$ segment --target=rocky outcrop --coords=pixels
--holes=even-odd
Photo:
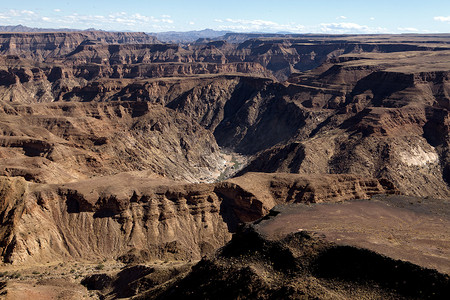
[[[280,203],[331,202],[370,197],[375,194],[396,193],[396,189],[391,184],[373,179],[363,179],[348,175],[303,176],[294,174],[262,174],[252,173],[217,184],[186,184],[151,177],[146,173],[135,172],[106,177],[99,177],[77,182],[55,185],[28,183],[21,179],[1,178],[1,203],[3,222],[1,234],[2,246],[1,250],[3,261],[18,264],[51,260],[76,259],[96,260],[113,258],[126,261],[137,259],[151,260],[164,259],[178,259],[182,260],[197,259],[225,244],[230,238],[239,223],[253,221],[266,215],[272,207]]]
[[[421,70],[425,68],[417,58],[418,54],[410,54],[409,63],[417,63],[418,72],[414,72],[414,67],[407,65],[407,59],[394,60],[395,56],[386,54],[370,55],[371,59],[360,59],[346,61],[335,66],[321,69],[292,78],[293,85],[283,90],[287,95],[275,98],[290,99],[291,108],[285,113],[286,119],[280,116],[281,120],[293,123],[300,118],[294,118],[290,115],[297,110],[303,121],[296,133],[291,133],[291,138],[259,152],[256,156],[240,174],[250,171],[290,172],[314,174],[318,172],[325,173],[340,173],[363,174],[373,177],[390,179],[405,194],[449,198],[449,192],[446,176],[448,135],[447,120],[448,110],[446,106],[448,87],[445,66],[439,64],[442,53],[436,57],[432,55],[426,59],[430,67],[428,73]]]
[[[179,259],[183,260],[196,259],[224,244],[230,237],[227,227],[219,215],[220,205],[217,198],[210,197],[209,188],[183,186],[167,183],[168,185],[157,186],[149,179],[126,177],[102,179],[82,183],[38,190],[29,196],[26,202],[26,211],[21,217],[22,228],[17,226],[14,242],[10,247],[11,251],[4,256],[6,262],[15,263],[61,259],[87,259],[92,261],[129,255],[135,251],[142,251],[144,260],[171,259]],[[26,225],[37,221],[41,224],[40,228]]]
[[[110,44],[137,43],[135,44],[146,43],[157,43],[155,38],[144,33],[111,32],[97,31],[83,31],[81,32],[64,32],[42,33],[0,33],[0,54],[5,55],[17,55],[26,58],[31,58],[38,61],[42,61],[51,58],[61,57],[73,51],[82,43],[88,40],[92,40],[103,43]]]
[[[232,225],[236,226],[241,221],[248,222],[253,221],[269,213],[270,209],[279,204],[294,203],[306,203],[337,202],[345,201],[351,199],[367,199],[376,194],[381,194],[398,193],[398,190],[391,183],[386,180],[377,180],[371,179],[365,180],[352,175],[304,175],[277,173],[270,174],[266,173],[255,173],[249,172],[242,176],[230,179],[216,185],[215,193],[227,201],[227,209],[232,209],[232,215],[237,217],[237,221]]]
[[[64,65],[66,66],[49,64],[36,67],[34,62],[18,58],[17,56],[0,57],[1,66],[0,67],[0,95],[3,100],[26,103],[81,100],[90,101],[124,100],[122,99],[152,101],[152,92],[157,97],[169,97],[173,98],[180,95],[165,95],[149,90],[148,86],[154,84],[156,77],[159,85],[168,85],[172,82],[180,82],[179,78],[186,77],[186,81],[195,81],[199,84],[212,77],[237,76],[246,76],[250,74],[255,77],[273,78],[270,72],[259,64],[251,62],[222,63],[196,62],[185,63],[175,62],[168,63],[124,64],[113,65],[97,64]],[[169,82],[165,83],[163,77],[170,77]],[[129,92],[137,91],[134,95]]]
[[[27,191],[27,183],[21,178],[2,178],[0,181],[0,207],[1,211],[0,214],[1,218],[0,237],[0,248],[2,257],[6,257],[11,250],[11,246],[14,245],[15,241],[14,233],[22,214],[23,214],[25,202],[24,197]]]
[[[321,235],[305,231],[299,232],[274,240],[269,239],[253,228],[246,227],[233,237],[232,241],[214,255],[203,259],[187,274],[177,277],[163,288],[150,286],[145,292],[135,290],[138,299],[163,299],[167,297],[182,298],[195,298],[210,295],[211,297],[253,299],[286,298],[330,298],[341,297],[347,299],[373,298],[394,299],[424,298],[435,299],[450,295],[450,281],[448,275],[407,262],[393,259],[366,249],[334,244]],[[135,280],[135,285],[146,281],[144,276]]]
[[[39,106],[13,105],[1,102],[0,141],[0,174],[10,176],[21,176],[34,182],[60,183],[89,178],[93,176],[116,174],[125,171],[139,171],[144,170],[158,176],[193,182],[204,181],[213,181],[220,173],[223,167],[223,159],[213,136],[194,121],[187,119],[182,115],[159,105],[155,106],[142,102],[122,102],[113,104],[92,103],[88,105],[73,103],[44,104]]]

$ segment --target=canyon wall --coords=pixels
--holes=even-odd
[[[169,259],[183,260],[198,259],[227,243],[239,223],[257,220],[267,214],[276,204],[293,203],[337,202],[353,199],[366,199],[375,194],[399,193],[392,184],[374,179],[364,179],[351,175],[327,175],[305,176],[293,174],[270,174],[250,173],[242,177],[214,184],[187,184],[154,177],[141,173],[122,173],[114,176],[99,177],[88,180],[62,184],[45,184],[29,183],[19,178],[0,177],[0,201],[2,218],[1,251],[3,261],[16,264],[61,260],[82,260],[97,261],[114,258],[126,261],[134,259],[143,261]]]

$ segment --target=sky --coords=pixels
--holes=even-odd
[[[42,28],[63,28],[84,29],[93,28],[103,30],[156,32],[201,30],[206,28],[238,32],[282,32],[305,33],[347,34],[396,33],[450,33],[450,0],[419,0],[400,0],[352,1],[342,0],[338,1],[286,0],[230,0],[214,1],[195,0],[149,1],[123,0],[119,1],[107,0],[63,0],[57,1],[35,0],[0,1],[0,25],[20,25]]]

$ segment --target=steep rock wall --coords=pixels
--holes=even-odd
[[[9,217],[3,218],[1,251],[4,262],[16,264],[70,259],[97,261],[105,258],[128,259],[133,255],[144,260],[171,259],[197,259],[225,244],[230,238],[239,223],[257,220],[267,214],[276,204],[298,202],[331,202],[370,197],[379,193],[397,193],[392,184],[374,179],[363,179],[350,175],[327,175],[305,176],[293,174],[267,174],[249,173],[242,177],[215,184],[187,184],[154,178],[142,173],[123,173],[114,176],[102,177],[66,184],[52,185],[28,183],[21,179],[1,177],[1,214]]]
[[[92,103],[87,105],[79,103],[66,103],[46,104],[30,106],[1,103],[0,140],[0,174],[11,176],[21,176],[34,182],[61,183],[102,175],[110,175],[125,171],[146,171],[159,176],[165,176],[169,178],[193,182],[214,180],[219,174],[223,164],[223,159],[212,134],[193,121],[180,114],[161,106],[140,102],[117,102],[113,104]]]
[[[87,40],[94,40],[103,43],[111,44],[132,43],[157,43],[155,38],[144,33],[107,32],[99,31],[84,31],[82,32],[66,32],[44,33],[0,33],[0,53],[4,55],[17,55],[26,58],[31,58],[38,61],[42,61],[46,59],[64,56],[75,50],[80,44]]]

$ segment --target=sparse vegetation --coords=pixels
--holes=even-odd
[[[235,154],[225,154],[224,156],[228,161],[226,168],[222,171],[220,175],[217,177],[216,182],[219,182],[227,179],[231,177],[238,171],[241,169],[245,160],[244,156],[242,156]]]

